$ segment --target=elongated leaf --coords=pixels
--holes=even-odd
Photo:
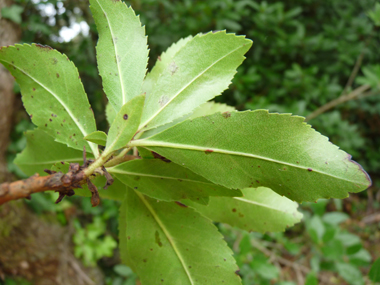
[[[188,120],[149,138],[133,141],[129,146],[143,146],[205,177],[212,182],[231,188],[243,189],[249,187],[266,186],[280,194],[297,201],[314,201],[319,198],[343,198],[348,196],[348,192],[360,192],[372,184],[368,175],[360,165],[351,160],[351,156],[329,143],[327,138],[319,134],[308,125],[303,122],[304,118],[287,114],[270,114],[264,110],[224,113]]]
[[[41,175],[48,175],[42,170],[47,169],[51,169],[52,165],[57,163],[61,164],[61,162],[78,163],[83,162],[83,152],[70,148],[63,144],[56,142],[53,137],[50,136],[43,131],[37,129],[35,130],[26,132],[27,146],[20,154],[18,154],[14,162],[23,172],[29,176],[38,173]]]
[[[201,116],[205,116],[213,114],[217,112],[231,112],[235,110],[235,108],[224,104],[213,102],[206,102],[197,108],[191,113],[175,120],[172,122],[144,132],[141,138],[145,138],[161,132],[187,119],[191,120]]]
[[[90,0],[91,8],[99,34],[99,39],[97,47],[97,59],[99,71],[103,81],[103,87],[111,105],[117,113],[123,105],[133,98],[141,94],[142,83],[145,75],[148,57],[147,38],[145,35],[145,28],[141,26],[140,20],[131,7],[128,8],[123,1],[107,0]]]
[[[203,35],[198,35],[184,44],[166,65],[157,80],[146,100],[140,128],[150,129],[170,122],[189,113],[197,107],[218,95],[228,87],[233,76],[236,72],[236,68],[241,64],[244,59],[244,55],[250,47],[252,42],[242,36],[237,36],[223,32],[210,33]]]
[[[108,170],[110,173],[115,174],[118,179],[130,187],[139,191],[153,198],[165,201],[176,201],[184,199],[189,199],[202,204],[207,204],[209,196],[243,196],[239,190],[233,190],[214,184],[189,170],[174,163],[169,163],[156,159],[148,159],[146,160],[135,160],[126,162]]]
[[[142,89],[145,94],[149,97],[152,92],[154,87],[158,80],[161,75],[173,59],[177,52],[184,46],[194,37],[189,36],[186,38],[180,39],[178,42],[174,43],[163,53],[158,58],[155,65],[151,71],[147,75],[144,81]]]
[[[30,116],[33,123],[53,137],[59,142],[64,143],[73,148],[83,150],[84,145],[96,155],[98,154],[98,149],[96,144],[86,142],[83,137],[97,130],[96,129],[95,120],[77,70],[74,65],[66,56],[47,46],[43,46],[35,44],[31,45],[24,44],[0,48],[0,61],[12,74],[21,87],[22,99],[25,107]]]
[[[107,138],[107,134],[101,131],[96,131],[86,136],[84,139],[91,142],[95,143],[99,145],[105,146],[106,144]]]
[[[144,196],[136,191],[127,191],[125,206],[121,208],[126,211],[125,216],[127,243],[126,241],[128,264],[139,275],[143,285],[158,284],[200,284],[241,284],[240,279],[234,272],[238,269],[232,256],[232,252],[225,243],[222,236],[211,222],[190,208],[179,205],[173,202],[159,202]]]
[[[124,199],[119,209],[118,227],[119,233],[119,247],[120,255],[122,262],[126,265],[130,266],[129,260],[131,260],[129,253],[127,249],[127,223],[126,225],[127,217],[127,207],[128,207],[127,203],[128,199]],[[123,185],[126,189],[126,191],[132,191],[128,189],[127,190],[127,186]]]
[[[262,187],[258,188],[248,188],[242,190],[244,196],[231,198],[229,197],[210,197],[209,204],[205,206],[190,202],[183,202],[187,205],[190,205],[203,215],[216,222],[221,222],[230,224],[231,226],[235,226],[248,231],[263,232],[274,232],[283,231],[288,227],[292,226],[301,220],[302,214],[297,211],[297,203],[279,195],[268,188]]]
[[[116,116],[116,111],[115,111],[110,103],[107,103],[105,113],[106,111],[106,118],[109,125],[110,126],[111,126]]]
[[[136,132],[140,122],[145,96],[141,95],[136,97],[135,97],[123,106],[118,113],[115,118],[110,128],[109,133],[107,139],[105,152],[111,153],[111,152],[119,149],[127,145],[128,142],[132,139]]]

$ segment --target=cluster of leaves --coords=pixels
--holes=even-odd
[[[24,105],[37,129],[27,133],[27,148],[15,160],[26,174],[34,174],[37,165],[40,169],[66,170],[67,164],[61,162],[81,162],[83,146],[97,159],[88,169],[89,175],[104,164],[117,181],[110,189],[101,191],[101,197],[123,200],[120,212],[120,243],[122,259],[139,275],[143,283],[150,284],[166,280],[181,280],[188,283],[216,283],[239,284],[236,265],[229,250],[211,220],[228,223],[250,231],[278,231],[299,221],[301,217],[293,200],[300,202],[332,197],[345,198],[349,192],[359,192],[370,185],[369,177],[349,156],[303,122],[303,118],[286,114],[270,114],[264,110],[237,112],[224,105],[207,102],[226,89],[252,42],[224,31],[188,37],[171,46],[158,60],[151,72],[145,77],[148,51],[144,30],[134,12],[122,2],[107,0],[91,0],[91,8],[100,36],[97,48],[98,69],[103,81],[103,88],[109,100],[107,117],[111,126],[108,135],[96,130],[95,121],[76,68],[66,56],[43,45],[19,45],[0,49],[0,60],[11,72],[20,84]],[[137,148],[141,159],[119,164],[131,148]],[[79,192],[86,195],[86,189]]]

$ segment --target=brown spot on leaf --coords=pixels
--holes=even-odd
[[[127,120],[128,119],[128,115],[126,114],[124,114],[123,117],[124,120]]]
[[[228,112],[223,112],[222,115],[223,117],[227,119],[227,118],[231,117],[231,113],[227,111]]]
[[[206,149],[205,152],[205,154],[209,154],[213,152],[214,151],[210,149]]]
[[[234,208],[233,207],[232,212],[236,212],[236,209]]]
[[[306,169],[310,172],[313,171],[311,168]]]
[[[158,60],[161,61],[162,61],[161,56],[158,56]]]
[[[56,73],[56,77],[59,78],[60,77],[59,73]]]

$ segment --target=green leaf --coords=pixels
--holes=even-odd
[[[83,138],[86,140],[95,143],[99,145],[104,146],[106,145],[107,138],[107,134],[101,131],[96,131],[90,134]]]
[[[305,285],[318,285],[318,279],[315,274],[316,273],[312,272],[308,274],[305,281]]]
[[[127,214],[128,207],[126,198],[124,198],[122,203],[119,209],[119,217],[118,222],[119,236],[119,245],[120,257],[122,261],[124,264],[129,266],[130,268],[130,262],[131,258],[127,249]],[[128,189],[127,190],[127,186],[124,186],[127,191],[132,191]]]
[[[90,0],[90,6],[99,34],[99,40],[96,48],[99,72],[102,78],[104,90],[108,98],[110,103],[116,112],[131,99],[141,94],[142,83],[145,76],[148,57],[147,38],[145,35],[145,28],[141,26],[140,20],[131,7],[128,8],[123,1],[107,0]]]
[[[378,258],[373,264],[370,270],[369,275],[370,280],[374,282],[380,282],[380,258]]]
[[[212,222],[188,207],[171,202],[159,202],[144,196],[139,192],[131,190],[127,192],[125,204],[121,208],[126,212],[120,214],[126,218],[120,222],[124,224],[120,229],[125,231],[127,238],[123,243],[122,250],[128,252],[121,255],[127,258],[129,265],[140,277],[142,284],[197,284],[241,284],[239,276],[234,272],[238,269],[232,256],[232,252],[225,243],[222,236]],[[125,229],[125,223],[128,225]]]
[[[140,159],[126,162],[115,167],[108,169],[109,172],[113,174],[121,181],[130,187],[139,191],[153,198],[165,201],[176,201],[184,199],[189,199],[198,203],[207,204],[209,196],[242,196],[240,190],[233,190],[214,184],[189,170],[174,163],[169,163],[156,159]]]
[[[49,47],[36,44],[29,45],[25,44],[0,48],[0,61],[12,74],[16,79],[21,88],[22,98],[25,107],[30,116],[33,123],[53,137],[59,142],[64,143],[73,148],[83,150],[84,145],[89,150],[91,149],[96,157],[98,154],[98,146],[83,139],[86,136],[96,130],[95,120],[77,70],[73,63],[64,55]]]
[[[368,16],[373,22],[375,26],[380,26],[380,3],[376,3],[375,6],[374,10],[370,11],[367,12]]]
[[[25,9],[21,6],[17,5],[12,5],[9,7],[5,7],[1,9],[1,17],[4,18],[8,19],[14,22],[14,23],[21,24],[22,20],[22,19],[21,15],[24,10]]]
[[[189,35],[188,37],[181,39],[177,42],[172,44],[166,51],[159,56],[154,67],[147,75],[143,83],[142,91],[147,94],[147,98],[152,93],[155,86],[159,78],[164,71],[181,48],[183,48],[193,37]]]
[[[83,152],[70,148],[63,144],[57,142],[50,136],[44,132],[38,129],[31,131],[27,131],[25,134],[27,141],[27,147],[19,154],[18,154],[14,162],[24,173],[30,176],[36,173],[43,175],[48,175],[42,170],[47,169],[51,169],[52,165],[56,163],[61,164],[61,162],[79,163],[83,162]]]
[[[242,189],[244,197],[210,197],[209,204],[205,206],[193,203],[190,205],[198,212],[216,222],[223,222],[240,228],[249,231],[262,232],[260,233],[283,231],[288,227],[292,226],[301,220],[302,214],[297,211],[297,203],[293,202],[288,199],[277,194],[270,189],[264,187],[260,187],[255,189]]]
[[[141,138],[144,138],[152,136],[165,130],[187,119],[191,120],[196,118],[199,117],[204,116],[211,115],[218,112],[222,113],[235,111],[235,108],[227,105],[225,104],[213,102],[207,102],[196,108],[193,112],[177,119],[172,122],[144,132]]]
[[[248,50],[253,42],[242,36],[237,36],[223,32],[210,33],[203,35],[200,34],[190,40],[185,39],[185,45],[179,44],[180,49],[175,54],[168,52],[169,56],[172,56],[171,60],[165,59],[165,66],[162,70],[156,84],[147,95],[140,128],[151,129],[168,123],[189,113],[197,107],[218,95],[227,88],[230,83],[233,76],[236,72],[236,68],[241,64],[244,59],[244,55]]]
[[[345,281],[352,285],[360,285],[364,284],[363,276],[358,268],[350,264],[346,263],[336,263],[336,267],[339,274]]]
[[[330,212],[325,214],[324,214],[322,219],[323,219],[324,222],[336,226],[345,221],[348,219],[349,219],[349,215],[345,214],[347,213],[337,212]]]
[[[106,114],[106,118],[109,125],[110,126],[111,126],[116,116],[116,112],[113,108],[111,104],[108,102],[106,106],[106,111],[105,109]]]
[[[240,189],[262,186],[270,188],[276,192],[298,202],[305,201],[314,201],[319,198],[343,198],[348,196],[348,192],[360,192],[372,184],[368,175],[359,164],[351,160],[351,156],[340,150],[308,125],[303,122],[304,118],[287,114],[270,114],[265,110],[250,111],[216,114],[185,121],[151,137],[130,142],[129,146],[143,146],[205,177],[212,182],[229,188]]]
[[[140,121],[144,103],[145,95],[139,95],[131,100],[122,107],[116,116],[110,128],[107,139],[105,152],[110,153],[121,148],[126,146],[128,142],[132,139],[136,132],[138,128]]]

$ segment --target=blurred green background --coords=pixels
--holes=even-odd
[[[284,233],[258,234],[244,232],[222,224],[218,225],[235,254],[244,284],[372,284],[367,277],[371,263],[380,256],[379,204],[380,200],[380,32],[380,4],[377,0],[335,1],[292,0],[284,1],[219,0],[199,1],[140,0],[124,2],[133,7],[146,28],[150,50],[149,69],[153,66],[158,56],[174,42],[191,34],[225,29],[229,32],[244,35],[253,40],[253,44],[229,89],[214,100],[234,106],[239,110],[252,109],[268,109],[273,112],[284,112],[305,116],[312,126],[353,157],[371,176],[374,185],[367,191],[343,200],[322,200],[317,203],[300,205],[305,218],[302,223]],[[97,119],[98,129],[107,130],[104,112],[106,101],[96,66],[95,49],[98,35],[87,1],[27,0],[13,0],[10,6],[2,9],[1,15],[18,25],[22,31],[22,42],[48,45],[67,55],[77,66]],[[79,197],[68,199],[58,206],[54,205],[54,194],[37,195],[27,204],[37,215],[53,217],[51,222],[73,229],[72,244],[75,256],[87,266],[98,266],[103,274],[102,282],[111,285],[139,284],[138,280],[128,267],[120,264],[117,249],[117,202],[104,200],[100,207],[91,208],[88,200]],[[19,177],[24,177],[12,162],[16,154],[25,147],[24,131],[33,127],[21,105],[15,119],[8,152],[9,170]],[[8,274],[4,284],[35,284],[34,278]],[[19,93],[17,85],[14,92]]]

